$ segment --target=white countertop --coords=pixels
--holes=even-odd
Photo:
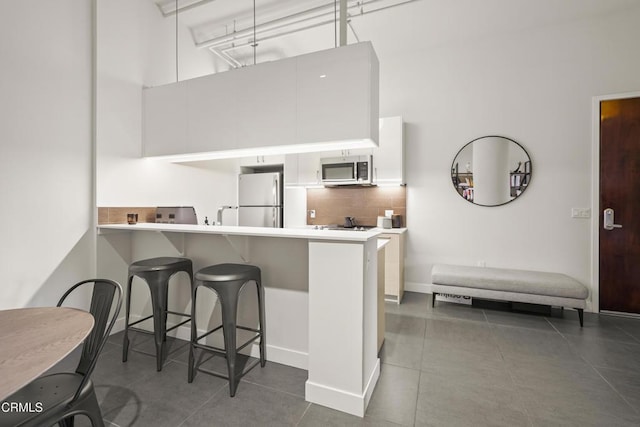
[[[402,227],[404,228],[392,228],[388,229],[382,228],[375,228],[375,230],[381,233],[386,234],[401,234],[407,232],[407,228]]]
[[[148,223],[138,223],[134,225],[124,224],[107,224],[98,226],[98,230],[100,234],[105,234],[111,231],[149,231],[206,234],[250,236],[267,237],[292,238],[319,240],[327,240],[350,241],[364,242],[379,235],[382,231],[386,232],[390,230],[374,229],[363,231],[323,230],[317,230],[310,228],[276,228],[233,226],[192,225],[180,224]]]

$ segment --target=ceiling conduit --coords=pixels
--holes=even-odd
[[[334,3],[332,2],[289,15],[256,25],[255,30],[256,37],[260,40],[272,39],[323,25],[334,23]],[[250,27],[227,34],[202,41],[196,41],[196,48],[222,48],[222,52],[242,45],[249,45],[253,44],[254,27]],[[388,5],[389,0],[367,0],[363,1],[352,2],[346,5],[347,19],[366,15],[413,2],[418,0],[400,0]],[[298,28],[290,28],[320,18],[331,15],[331,19],[326,20]],[[388,3],[370,10],[363,9],[379,3]],[[356,13],[350,15],[347,11],[356,9]],[[275,34],[267,35],[273,31],[284,30]]]

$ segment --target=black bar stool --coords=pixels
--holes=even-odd
[[[165,354],[166,333],[190,321],[192,315],[183,313],[168,311],[168,289],[169,279],[178,272],[186,272],[190,279],[191,292],[193,292],[193,272],[192,261],[186,258],[170,257],[158,257],[134,262],[129,266],[126,303],[122,361],[127,362],[129,343],[128,333],[129,329],[144,333],[152,333],[132,326],[153,317],[157,367],[157,371],[161,371]],[[133,323],[129,323],[132,281],[136,275],[147,283],[151,294],[152,314]],[[168,329],[166,325],[168,313],[189,318]]]
[[[244,264],[220,264],[206,267],[196,272],[192,297],[191,328],[191,339],[189,356],[188,379],[189,384],[193,381],[196,370],[224,378],[229,380],[230,396],[234,396],[240,378],[259,363],[261,367],[265,367],[264,312],[263,291],[261,281],[261,272],[258,267]],[[196,314],[196,296],[197,290],[201,285],[217,293],[221,306],[222,324],[197,337]],[[258,329],[237,325],[237,311],[239,294],[244,285],[253,280],[257,288],[259,317],[259,325]],[[221,354],[226,357],[228,372],[227,376],[195,366],[195,348],[208,352]],[[259,345],[260,359],[254,363],[243,373],[236,374],[236,353],[260,337]],[[203,344],[197,342],[221,328],[223,329],[225,349]],[[257,333],[256,335],[240,346],[236,348],[236,329],[241,329]]]

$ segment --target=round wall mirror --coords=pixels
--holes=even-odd
[[[497,206],[505,204],[519,197],[526,189],[530,183],[532,171],[531,159],[525,149],[515,141],[501,136],[484,136],[468,143],[460,149],[453,161],[451,171],[451,177],[455,189],[461,197],[474,204],[484,206]]]

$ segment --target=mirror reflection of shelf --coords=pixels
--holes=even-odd
[[[473,185],[473,172],[464,172],[462,173],[458,172],[458,163],[456,163],[452,169],[452,181],[459,194],[464,198],[470,201],[473,201],[473,196],[474,192]]]
[[[526,188],[530,180],[531,176],[531,162],[527,160],[524,164],[524,171],[521,172],[520,169],[521,165],[519,164],[516,170],[510,173],[510,193],[511,197],[516,197],[520,195]]]

